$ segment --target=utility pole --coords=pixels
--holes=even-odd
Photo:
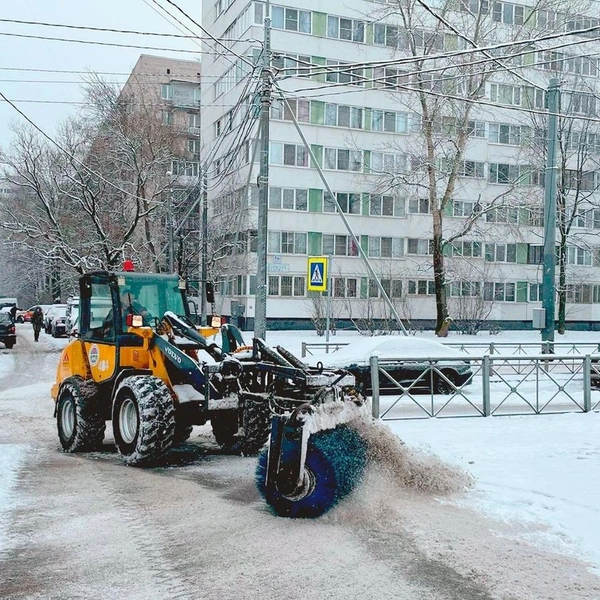
[[[555,278],[556,256],[556,205],[557,183],[556,151],[557,141],[557,125],[560,100],[559,80],[554,78],[549,80],[548,95],[548,127],[547,158],[545,176],[544,246],[543,274],[542,295],[542,304],[545,311],[545,326],[542,330],[542,341],[553,342],[555,327]]]
[[[201,301],[201,324],[206,326],[207,310],[206,292],[207,276],[207,256],[208,204],[207,175],[207,165],[204,164],[202,174],[202,183],[201,224],[201,234],[202,238],[201,245],[201,283],[200,287]]]
[[[272,91],[271,58],[270,36],[271,36],[270,4],[268,0],[265,4],[264,37],[261,101],[260,123],[261,141],[258,201],[257,248],[257,278],[255,300],[255,314],[254,337],[266,339],[267,268],[268,207],[269,165],[269,122]]]
[[[173,226],[172,203],[172,193],[173,195],[172,183],[170,183],[167,201],[167,217],[168,239],[168,269],[169,273],[174,273],[174,241]],[[171,181],[173,173],[171,171],[167,171],[166,175],[167,175]]]

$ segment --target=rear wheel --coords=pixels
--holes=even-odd
[[[439,394],[446,395],[452,394],[455,390],[456,376],[451,372],[444,371],[443,375],[438,375],[435,387],[435,392]]]
[[[112,418],[115,443],[119,452],[128,465],[146,465],[155,462],[166,454],[173,444],[175,429],[175,411],[172,398],[168,388],[162,380],[152,376],[140,375],[125,378],[118,387],[113,405]]]
[[[57,425],[59,438],[62,448],[67,452],[93,451],[99,449],[102,445],[106,426],[96,386],[91,382],[87,383],[77,378],[68,378],[62,385],[57,401]]]
[[[14,342],[10,341],[11,342],[5,342],[5,347],[8,349],[12,349],[14,345]]]
[[[267,440],[270,432],[270,410],[268,401],[245,398],[243,408],[236,411],[231,410],[216,412],[211,416],[211,423],[213,434],[217,442],[222,448],[231,453],[248,455],[255,454],[263,447]]]

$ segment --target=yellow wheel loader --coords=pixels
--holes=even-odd
[[[155,465],[174,445],[188,439],[193,427],[210,421],[216,441],[231,453],[254,454],[262,449],[257,468],[257,486],[276,514],[291,516],[318,516],[355,487],[365,465],[365,444],[349,424],[356,419],[369,419],[365,398],[354,388],[354,377],[345,371],[310,368],[282,347],[272,348],[257,338],[247,347],[238,329],[226,323],[218,328],[197,328],[190,318],[184,283],[177,275],[97,271],[80,277],[79,332],[60,354],[56,381],[52,389],[59,440],[65,452],[100,451],[105,435],[106,421],[111,420],[116,449],[128,465]],[[220,346],[204,337],[221,332]]]

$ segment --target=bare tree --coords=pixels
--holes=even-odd
[[[525,9],[511,29],[500,33],[490,3],[477,0],[438,3],[435,9],[421,0],[409,0],[377,9],[375,16],[381,21],[374,24],[376,41],[393,49],[394,56],[412,58],[402,64],[374,68],[375,85],[387,89],[396,100],[409,108],[409,121],[404,130],[420,134],[411,138],[410,146],[398,144],[399,149],[404,149],[403,165],[380,170],[382,183],[387,189],[402,191],[423,205],[417,211],[431,218],[430,256],[432,261],[436,303],[436,334],[443,335],[449,314],[447,296],[447,269],[444,246],[470,233],[489,208],[501,206],[515,206],[523,202],[524,195],[518,186],[538,184],[530,168],[517,165],[511,170],[498,166],[485,177],[484,163],[477,161],[472,149],[476,148],[479,124],[491,110],[483,99],[491,77],[500,82],[493,87],[491,100],[497,103],[516,104],[517,93],[521,106],[534,107],[539,99],[534,88],[512,67],[519,64],[521,51],[517,41],[530,37],[532,24],[535,19],[534,10]],[[467,219],[448,227],[444,217],[452,212],[453,200],[462,193],[470,200],[479,198]],[[494,51],[462,52],[457,50],[495,46]],[[489,182],[509,186],[499,193],[488,187]],[[383,24],[396,21],[396,25]],[[500,42],[513,44],[503,46]]]

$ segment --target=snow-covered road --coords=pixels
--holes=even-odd
[[[502,446],[503,434],[480,419],[481,426],[466,426],[466,420],[406,422],[396,427],[407,444],[396,448],[394,435],[382,431],[379,458],[356,493],[319,520],[291,520],[274,517],[261,500],[253,484],[254,459],[221,455],[206,427],[196,428],[190,442],[172,452],[166,467],[143,470],[122,466],[108,435],[103,453],[67,455],[59,451],[49,394],[60,347],[67,342],[42,335],[40,344],[34,344],[28,325],[19,326],[19,343],[13,351],[0,350],[0,596],[3,600],[99,598],[161,600],[190,598],[225,599],[410,599],[597,600],[600,596],[599,580],[568,523],[557,530],[543,519],[543,505],[553,508],[561,494],[560,477],[570,469],[563,461],[569,453],[556,451],[556,486],[544,496],[536,496],[524,468],[511,474],[510,467],[518,464],[518,447],[531,449],[523,464],[531,464],[539,447],[525,437],[547,425],[554,435],[568,424],[552,424],[551,416],[529,417],[530,427],[509,426],[513,446]],[[598,456],[598,442],[592,446],[591,425],[578,420],[577,435],[569,438],[576,445],[578,436],[589,457]],[[504,451],[503,489],[498,489],[483,465],[493,460],[495,469],[502,470]],[[428,447],[464,470],[460,473],[433,457],[422,454],[417,447]],[[599,489],[597,483],[587,487],[572,474],[564,485],[580,485],[580,495]],[[442,492],[460,489],[467,470],[477,478],[471,491]],[[587,419],[598,432],[599,415],[568,415],[572,420]],[[591,520],[596,498],[580,498]],[[514,489],[529,489],[529,494],[506,491],[514,474]],[[590,458],[589,473],[598,473]],[[522,505],[511,512],[513,499]],[[562,536],[564,547],[553,545]],[[531,519],[520,518],[528,509]],[[577,456],[575,445],[568,450]]]

